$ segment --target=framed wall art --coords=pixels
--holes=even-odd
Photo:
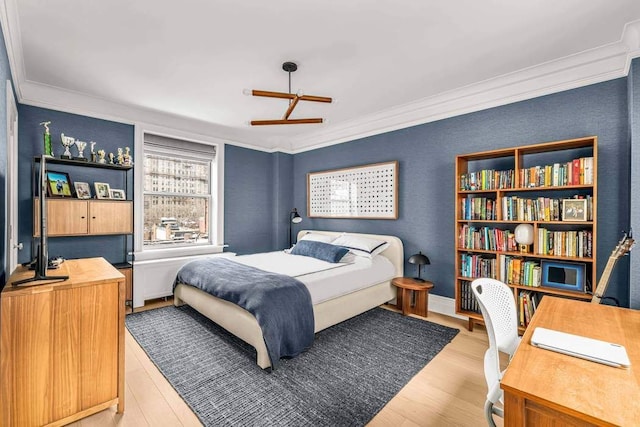
[[[390,162],[371,164],[347,168],[307,173],[307,213],[308,217],[325,218],[398,219],[398,160]]]

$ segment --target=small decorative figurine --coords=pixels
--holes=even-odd
[[[130,147],[125,147],[124,159],[125,165],[129,166],[133,166],[133,162],[130,153]]]
[[[94,148],[96,144],[96,142],[91,141],[90,144],[91,162],[96,162],[97,160],[96,151],[95,153]]]
[[[70,150],[70,148],[75,142],[75,138],[66,136],[62,132],[61,137],[61,144],[65,147],[65,151],[64,152],[61,156],[62,159],[70,159],[72,158]]]
[[[44,149],[44,155],[47,157],[53,157],[51,138],[49,127],[51,123],[51,121],[46,121],[39,124],[44,126],[45,130],[44,135],[43,133]]]
[[[117,157],[116,164],[121,165],[121,166],[124,165],[123,149],[119,147],[117,150]]]
[[[109,164],[114,164],[114,157],[115,157],[113,153],[109,153]]]
[[[78,149],[78,156],[74,158],[75,160],[86,161],[88,159],[84,157],[83,152],[87,145],[87,143],[79,140],[75,142],[75,144]]]
[[[99,149],[97,153],[99,157],[98,162],[99,163],[105,164],[106,162],[106,161],[105,157],[106,153],[104,149]]]

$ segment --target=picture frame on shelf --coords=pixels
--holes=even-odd
[[[74,186],[76,194],[77,199],[91,199],[92,197],[91,191],[90,188],[89,183],[85,182],[74,182]]]
[[[111,189],[110,192],[110,198],[116,200],[126,200],[126,195],[123,189]]]
[[[94,186],[95,190],[97,199],[110,199],[110,187],[108,183],[96,182],[95,181]]]
[[[541,285],[547,287],[578,292],[585,292],[586,278],[586,263],[573,262],[553,261],[543,260],[541,263]]]
[[[587,199],[562,199],[562,221],[587,221]]]
[[[50,170],[46,171],[47,181],[47,197],[71,197],[73,196],[72,192],[71,181],[68,173],[64,172],[60,172]]]

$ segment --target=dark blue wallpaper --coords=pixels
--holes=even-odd
[[[431,264],[425,268],[424,276],[436,283],[433,294],[454,297],[454,204],[455,180],[454,157],[459,154],[595,135],[599,138],[598,277],[601,273],[609,254],[619,239],[620,231],[629,227],[629,143],[627,112],[627,79],[618,79],[599,84],[456,117],[294,155],[294,205],[306,206],[306,172],[317,171],[394,160],[399,160],[399,220],[304,219],[305,228],[397,235],[405,244],[405,258],[420,251],[429,256]],[[628,305],[628,269],[620,268],[614,272],[609,291]],[[415,267],[405,264],[406,274],[415,274]]]
[[[25,105],[19,105],[19,215],[21,219],[19,226],[19,236],[25,247],[21,252],[19,262],[25,262],[32,258],[31,245],[33,205],[32,200],[32,166],[34,157],[43,154],[43,127],[38,124],[45,121],[51,121],[50,129],[55,157],[60,157],[64,150],[60,142],[60,133],[88,142],[93,140],[97,143],[95,149],[104,149],[107,153],[112,152],[116,153],[118,147],[134,147],[134,127],[130,125]],[[92,236],[88,237],[63,237],[49,238],[49,256],[62,256],[68,259],[75,258],[102,256],[110,262],[117,263],[125,261],[125,243],[127,242],[128,251],[132,251],[132,237],[114,236]],[[129,197],[133,196],[133,171],[126,172],[82,167],[70,167],[51,164],[47,169],[68,172],[72,182],[77,181],[87,182],[93,187],[94,182],[108,182],[111,188],[125,189],[125,174],[128,174],[128,187]],[[71,147],[72,154],[76,155],[77,147]],[[85,157],[90,152],[89,145],[84,152]]]
[[[276,178],[274,174],[275,165],[274,154],[228,145],[225,148],[225,197],[224,201],[225,243],[229,245],[227,250],[241,254],[270,251],[275,249],[274,234],[277,229],[274,218],[278,210],[278,196],[275,187]],[[279,161],[282,156],[277,156]]]

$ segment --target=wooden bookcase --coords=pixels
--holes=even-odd
[[[476,277],[491,277],[501,280],[510,286],[517,304],[521,332],[525,329],[537,303],[546,294],[590,301],[596,285],[597,209],[597,136],[583,138],[552,142],[460,155],[456,157],[455,224],[455,291],[456,313],[469,317],[469,330],[473,329],[474,323],[482,323],[482,316],[472,296],[469,285]],[[539,285],[542,274],[540,267],[542,261],[567,262],[585,266],[585,290],[571,290]],[[513,233],[518,224],[530,224],[533,228],[534,242],[523,253],[514,240]],[[568,220],[569,209],[562,217],[563,200],[569,199],[586,200],[577,204],[587,206],[586,220]]]

